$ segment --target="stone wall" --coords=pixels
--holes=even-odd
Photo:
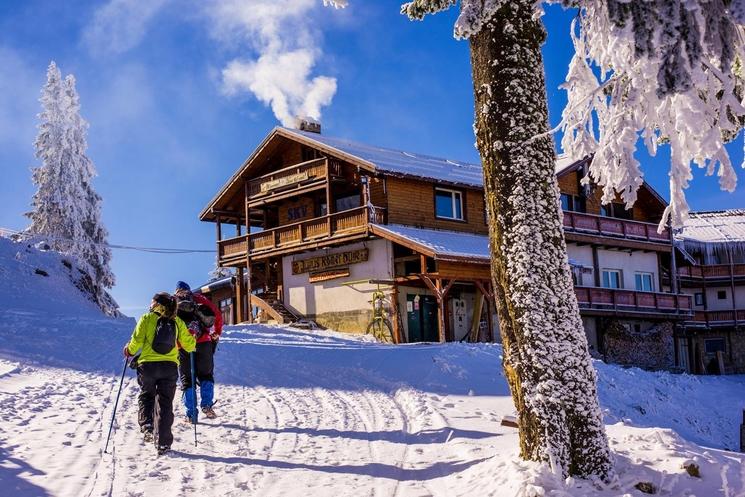
[[[663,322],[655,325],[644,331],[638,332],[634,331],[630,323],[617,320],[608,320],[603,328],[604,358],[608,362],[654,370],[663,369],[670,369],[674,367],[673,323],[669,322]]]
[[[745,329],[737,331],[732,328],[726,328],[719,330],[715,329],[708,331],[702,331],[696,330],[695,335],[691,338],[694,355],[695,366],[698,373],[702,368],[700,361],[703,361],[703,368],[707,367],[714,356],[705,354],[705,340],[720,338],[724,339],[726,344],[726,349],[723,355],[723,360],[726,374],[741,374],[745,373]],[[699,356],[695,357],[698,352]]]
[[[314,321],[319,325],[325,328],[341,332],[360,333],[365,333],[366,329],[372,318],[372,309],[366,309],[364,310],[354,310],[348,311],[330,312],[314,315],[306,316]]]

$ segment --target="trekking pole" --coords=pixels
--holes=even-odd
[[[108,444],[110,439],[114,422],[115,416],[122,387],[124,378],[128,364],[129,358],[125,356],[124,364],[118,390],[112,415],[109,429],[105,446],[104,453],[107,453]]]
[[[197,421],[198,417],[196,397],[196,392],[195,369],[195,360],[194,358],[195,352],[190,352],[191,374],[191,381],[193,396],[193,412],[194,434],[195,446],[197,446]]]

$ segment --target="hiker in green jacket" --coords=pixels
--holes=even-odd
[[[124,348],[124,356],[131,357],[141,349],[141,354],[137,358],[137,377],[141,390],[138,400],[138,420],[146,442],[154,442],[159,455],[169,452],[173,440],[172,427],[174,418],[173,411],[173,401],[176,391],[178,376],[178,347],[187,352],[194,352],[196,345],[195,338],[191,335],[183,321],[176,316],[176,299],[168,293],[160,292],[153,297],[149,311],[140,318],[129,342]]]

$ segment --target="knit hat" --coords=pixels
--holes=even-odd
[[[178,281],[176,285],[176,292],[183,291],[191,291],[190,287],[186,282],[182,281]]]

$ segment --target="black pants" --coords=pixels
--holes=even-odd
[[[174,362],[166,361],[141,363],[137,369],[137,377],[141,390],[138,401],[139,406],[138,419],[140,427],[144,429],[153,429],[154,440],[157,445],[170,447],[173,441],[172,426],[174,418],[173,411],[173,402],[176,390],[178,376],[177,371],[177,366]]]
[[[210,382],[214,383],[214,364],[213,357],[215,349],[212,341],[196,343],[195,360],[195,374],[198,385],[202,382]],[[184,390],[191,388],[191,365],[189,353],[179,350],[179,366],[181,389]]]

